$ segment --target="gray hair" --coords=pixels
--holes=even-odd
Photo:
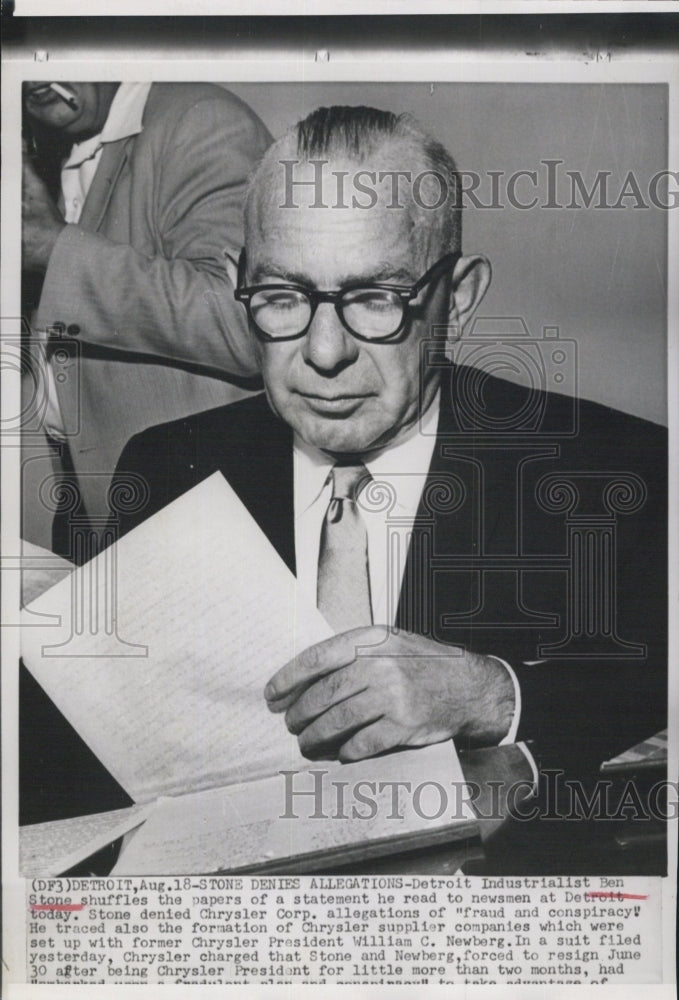
[[[462,223],[461,200],[461,183],[455,162],[443,145],[423,130],[416,120],[409,114],[398,114],[365,106],[333,106],[318,108],[294,126],[269,148],[252,178],[246,202],[246,214],[249,209],[258,181],[276,161],[284,147],[295,146],[297,155],[305,161],[327,156],[346,156],[357,162],[363,162],[393,140],[401,140],[408,146],[427,174],[433,175],[438,197],[435,211],[413,205],[417,211],[428,216],[429,225],[436,224],[441,233],[441,240],[447,250],[460,250]]]

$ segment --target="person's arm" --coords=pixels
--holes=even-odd
[[[257,373],[244,311],[234,298],[224,263],[224,250],[242,243],[242,206],[247,179],[270,140],[265,128],[245,107],[226,94],[226,99],[205,98],[192,105],[158,144],[152,198],[146,209],[156,233],[157,252],[150,257],[75,224],[65,226],[54,244],[47,267],[37,322],[42,329],[63,323],[66,332],[92,345],[144,354],[176,362],[197,364],[235,375],[250,376]]]
[[[604,760],[664,727],[664,660],[653,655],[634,661],[550,661],[533,665],[514,665],[521,705],[517,704],[517,688],[506,664],[495,657],[480,655],[415,635],[373,626],[338,635],[302,652],[273,676],[264,693],[272,712],[284,712],[289,730],[298,737],[301,752],[312,759],[334,757],[349,762],[399,747],[418,746],[453,738],[460,749],[496,745],[515,740],[530,740],[534,754],[528,757],[533,769],[558,768],[567,774],[580,776],[595,769]]]
[[[371,626],[342,633],[305,650],[277,672],[265,688],[265,696],[272,712],[284,712],[289,730],[298,736],[301,752],[311,758],[333,756],[345,761],[357,760],[399,747],[421,746],[455,737],[458,747],[498,745],[507,734],[513,721],[515,708],[514,687],[508,671],[496,658],[474,654],[418,635],[396,632],[385,626]]]
[[[22,268],[24,272],[44,273],[58,238],[66,226],[63,216],[50,196],[45,183],[38,175],[24,146],[22,160]]]

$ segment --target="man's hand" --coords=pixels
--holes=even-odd
[[[488,745],[497,744],[508,732],[514,712],[514,688],[507,670],[495,659],[470,653],[408,632],[397,634],[387,626],[370,626],[343,633],[306,649],[273,675],[264,692],[271,712],[285,712],[288,729],[298,736],[301,753],[310,758],[337,757],[343,761],[354,761],[399,747],[421,746],[455,737]]]
[[[55,243],[65,224],[64,219],[49,194],[45,184],[37,175],[28,157],[24,154],[22,177],[22,265],[24,270],[45,271]]]

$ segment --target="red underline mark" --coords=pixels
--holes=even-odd
[[[30,906],[30,910],[50,910],[64,912],[79,911],[84,909],[85,904],[82,903],[78,904],[69,904],[47,903],[42,904],[34,904]]]
[[[644,900],[649,899],[647,895],[626,894],[626,893],[606,891],[589,891],[585,893],[585,897],[592,897],[609,899],[614,900],[630,899],[635,900]]]

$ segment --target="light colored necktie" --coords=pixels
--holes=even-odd
[[[367,531],[357,503],[358,496],[371,477],[363,464],[346,465],[337,463],[331,472],[333,485],[332,495],[322,527],[320,543],[317,588],[317,606],[336,633],[373,623],[368,565]]]

